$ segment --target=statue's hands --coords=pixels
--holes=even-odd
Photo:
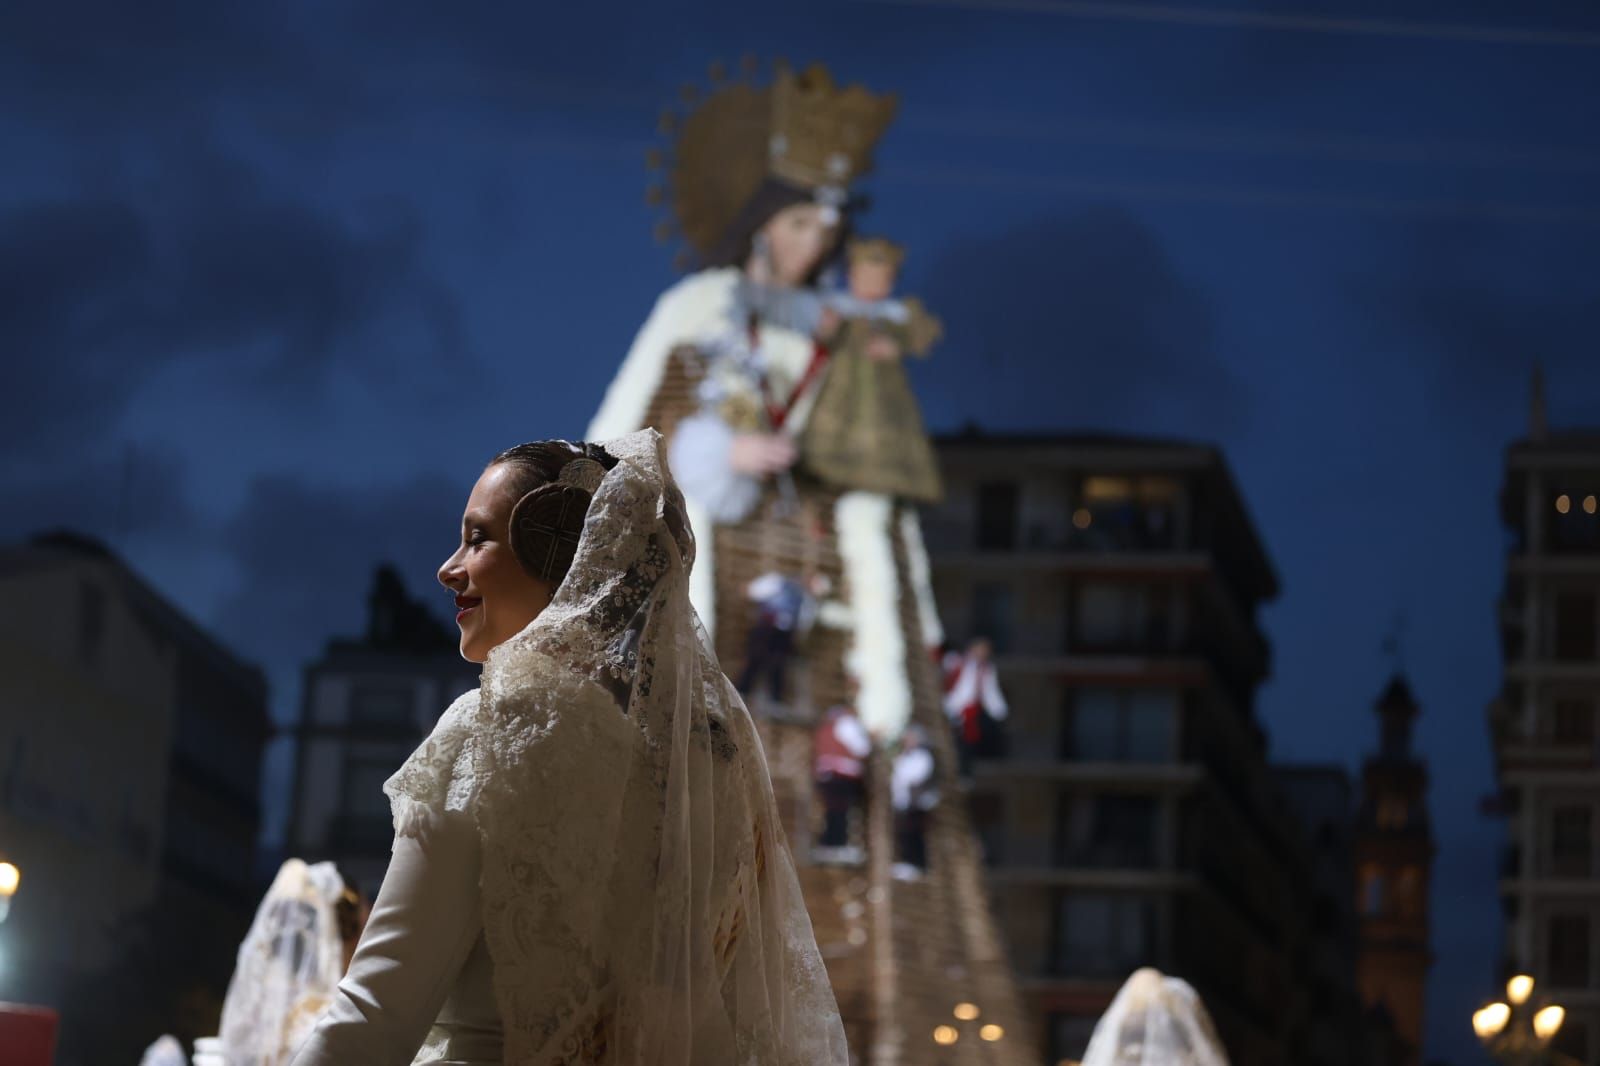
[[[744,474],[764,476],[788,469],[797,461],[798,453],[794,441],[785,434],[744,433],[734,435],[729,454],[729,461],[734,470]]]
[[[902,353],[901,345],[895,338],[883,333],[879,333],[868,339],[864,347],[864,352],[869,359],[880,362],[888,362],[899,358]]]

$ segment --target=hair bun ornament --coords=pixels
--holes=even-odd
[[[606,468],[599,462],[591,458],[579,457],[571,460],[561,467],[556,483],[580,489],[592,496],[598,489],[606,473]]]
[[[575,556],[581,537],[591,492],[575,485],[553,481],[525,495],[513,508],[510,521],[510,542],[514,553],[526,571],[534,576],[558,583],[564,578]]]

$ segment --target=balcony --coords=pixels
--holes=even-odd
[[[1009,555],[1044,557],[1061,556],[1130,554],[1190,557],[1201,554],[1181,542],[1173,528],[1160,529],[1141,523],[1092,526],[1088,528],[1041,522],[1000,530],[970,521],[927,515],[922,524],[924,542],[928,550],[935,555],[972,554],[1003,557]]]
[[[978,761],[974,767],[975,788],[996,785],[1008,782],[1038,781],[1090,787],[1113,786],[1138,786],[1165,793],[1183,793],[1204,781],[1205,770],[1198,765],[1120,761],[1064,761],[1053,758],[1004,758]]]

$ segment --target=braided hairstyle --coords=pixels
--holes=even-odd
[[[615,467],[617,460],[598,445],[560,440],[549,440],[520,444],[497,455],[488,466],[506,465],[512,469],[511,487],[518,500],[512,509],[508,537],[511,549],[526,572],[558,587],[570,568],[581,536],[588,507],[598,475]]]

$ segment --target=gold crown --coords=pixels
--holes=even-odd
[[[665,180],[647,189],[647,202],[668,207],[673,217],[656,223],[656,239],[666,242],[680,235],[692,250],[704,254],[716,247],[766,178],[778,178],[807,190],[827,190],[836,197],[871,166],[870,152],[893,117],[896,103],[892,95],[875,96],[860,85],[839,89],[826,69],[817,63],[797,75],[781,60],[773,64],[773,81],[759,84],[759,63],[747,56],[740,80],[728,81],[726,67],[712,65],[712,90],[706,95],[686,85],[678,103],[662,113],[658,131],[671,142],[668,149],[653,148],[647,155],[648,166]],[[685,267],[690,257],[680,252]]]
[[[854,239],[849,244],[847,251],[848,261],[853,265],[859,262],[871,262],[884,263],[893,268],[898,269],[904,261],[905,251],[903,247],[885,238],[875,237]]]
[[[807,188],[830,186],[842,188],[871,169],[871,151],[893,118],[897,102],[893,95],[875,95],[860,85],[838,88],[826,68],[818,63],[799,73],[780,68],[771,88],[772,114],[768,150],[771,175]]]

